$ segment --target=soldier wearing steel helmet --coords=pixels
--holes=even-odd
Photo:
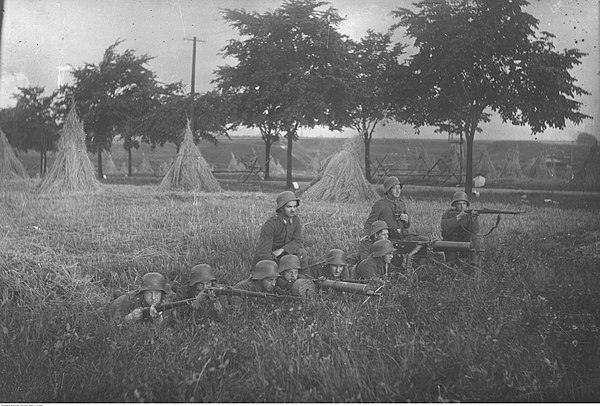
[[[465,211],[470,207],[470,202],[467,195],[464,191],[458,191],[453,194],[451,205],[452,207],[443,213],[441,219],[441,232],[443,240],[451,241],[470,242],[475,250],[480,247],[478,212],[473,210],[468,213]],[[472,263],[477,263],[479,259],[476,251],[459,253],[455,252],[447,251],[445,253],[447,263],[456,264],[459,258],[463,258]]]
[[[273,260],[278,261],[283,256],[287,254],[292,254],[298,257],[303,268],[307,265],[307,253],[304,246],[302,235],[302,224],[300,218],[295,214],[300,202],[293,192],[289,191],[284,191],[277,196],[276,201],[276,213],[265,222],[261,229],[259,239],[257,243],[252,263],[253,269],[260,260]]]
[[[391,263],[395,252],[396,251],[391,241],[387,240],[378,240],[373,245],[371,254],[364,260],[357,264],[355,272],[357,279],[381,282],[389,276],[395,269]]]
[[[233,288],[250,291],[272,293],[275,291],[276,281],[279,276],[277,263],[272,260],[261,260],[255,265],[254,270],[250,278],[241,281],[234,285]]]
[[[290,292],[294,283],[298,278],[298,274],[301,267],[299,258],[295,255],[289,254],[283,256],[280,261],[278,269],[279,275],[276,281],[276,289],[278,293],[287,294]]]
[[[389,230],[386,222],[382,220],[377,220],[371,224],[371,227],[368,235],[364,236],[359,243],[359,248],[358,252],[360,260],[361,261],[367,258],[371,253],[373,245],[376,241],[389,239]]]
[[[141,286],[136,290],[123,294],[113,301],[109,306],[109,312],[110,318],[116,321],[122,321],[129,322],[147,320],[162,320],[162,315],[156,311],[155,306],[161,304],[165,301],[169,289],[168,289],[166,280],[162,274],[154,272],[143,274]],[[149,312],[144,312],[143,309],[149,307]]]
[[[207,264],[198,264],[191,269],[188,279],[181,287],[173,301],[179,301],[187,299],[196,298],[189,306],[175,309],[173,312],[174,317],[178,319],[189,317],[192,313],[197,317],[201,318],[206,317],[219,320],[223,318],[227,301],[226,297],[218,298],[210,288],[223,287],[225,286],[218,283],[211,266]]]
[[[348,264],[345,252],[340,249],[330,249],[327,253],[323,264],[312,272],[312,276],[316,278],[322,278],[330,280],[340,280],[340,281],[352,279],[348,268]]]

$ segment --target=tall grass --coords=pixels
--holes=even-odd
[[[530,207],[526,216],[505,216],[498,229],[485,239],[487,253],[481,270],[467,270],[461,275],[431,264],[418,269],[419,278],[386,286],[383,297],[368,299],[346,294],[327,293],[304,305],[257,303],[230,309],[224,322],[204,321],[118,327],[103,319],[103,306],[113,299],[113,292],[133,289],[145,272],[161,271],[175,287],[195,263],[211,263],[221,281],[230,285],[248,275],[252,252],[262,223],[272,213],[275,194],[232,192],[217,193],[161,192],[153,187],[106,186],[102,194],[46,197],[32,193],[32,184],[20,183],[0,188],[0,377],[0,400],[7,402],[115,402],[138,401],[226,402],[247,401],[280,402],[501,401],[599,401],[599,342],[600,313],[599,243],[600,215],[598,209],[568,209],[557,207]],[[332,248],[355,251],[369,207],[350,204],[317,204],[303,201],[300,210],[311,260],[317,260]],[[415,195],[405,200],[416,232],[439,239],[439,217],[448,204],[448,195]],[[521,207],[519,199],[477,203],[512,210]],[[482,218],[482,231],[491,228],[495,218]]]

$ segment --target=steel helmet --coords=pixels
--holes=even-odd
[[[347,265],[346,260],[345,254],[342,250],[338,249],[333,249],[328,252],[326,259],[326,264],[329,265]]]
[[[377,220],[371,224],[369,236],[374,236],[376,233],[388,228],[387,224],[385,221],[381,220]]]
[[[459,201],[465,201],[467,204],[467,206],[470,206],[470,202],[469,202],[467,194],[463,191],[458,191],[454,193],[453,198],[451,205],[452,206],[454,206],[455,203]]]
[[[281,273],[287,270],[294,269],[300,269],[300,262],[299,258],[295,255],[288,254],[288,255],[283,256],[280,260],[278,271],[280,273]]]
[[[386,255],[392,253],[396,251],[393,246],[392,242],[389,240],[379,240],[374,243],[372,249],[372,257],[376,258],[385,256]]]
[[[279,194],[276,199],[276,211],[279,210],[288,203],[292,201],[296,201],[298,206],[299,206],[300,202],[299,200],[292,191],[284,191]]]
[[[393,187],[397,185],[402,185],[398,178],[395,176],[391,176],[387,178],[386,178],[383,183],[384,192],[386,193]]]
[[[271,277],[278,277],[279,275],[278,271],[278,266],[276,262],[271,260],[260,260],[256,265],[254,271],[252,275],[252,280],[260,280]]]
[[[143,275],[142,279],[142,283],[139,289],[139,293],[149,290],[159,290],[166,294],[167,292],[166,280],[162,274],[155,272],[151,272]]]
[[[194,286],[195,284],[208,282],[217,280],[210,265],[206,264],[200,264],[193,267],[190,273],[189,286]]]

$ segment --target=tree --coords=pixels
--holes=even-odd
[[[399,21],[395,27],[406,27],[407,35],[414,38],[418,53],[411,58],[409,65],[417,80],[413,89],[414,102],[409,109],[409,121],[416,126],[445,124],[455,126],[464,136],[467,142],[466,192],[472,193],[473,161],[473,144],[478,125],[490,111],[498,113],[504,122],[508,121],[515,125],[529,125],[533,133],[539,133],[549,127],[564,128],[566,119],[577,124],[589,116],[579,112],[581,104],[573,98],[588,93],[576,84],[576,79],[569,74],[569,70],[579,63],[584,54],[575,49],[567,49],[562,52],[555,51],[551,40],[554,36],[547,32],[538,32],[538,20],[522,10],[529,4],[524,0],[450,0],[441,2],[422,1],[415,4],[417,13],[403,7],[392,12]]]
[[[109,150],[115,135],[124,132],[129,122],[137,117],[143,116],[154,104],[154,96],[161,91],[155,73],[145,67],[152,58],[146,54],[139,56],[135,54],[133,50],[127,49],[121,54],[116,49],[123,40],[118,40],[106,49],[102,61],[97,65],[87,63],[81,67],[74,69],[73,74],[75,83],[65,89],[66,95],[73,95],[82,115],[86,132],[86,142],[90,150],[97,153],[98,177],[102,179],[102,150]],[[130,142],[125,148],[132,148],[136,143]]]
[[[346,87],[342,74],[347,64],[346,39],[336,30],[342,19],[332,6],[322,11],[318,10],[329,3],[312,0],[292,0],[283,2],[280,8],[263,14],[230,9],[224,10],[224,19],[237,29],[243,39],[231,40],[223,50],[223,55],[237,59],[237,65],[220,67],[216,72],[218,87],[231,96],[236,107],[237,122],[245,126],[259,128],[265,144],[267,160],[270,155],[270,147],[282,134],[288,139],[287,158],[287,187],[292,188],[292,147],[299,128],[304,127],[313,128],[318,125],[325,125],[332,129],[340,129],[348,121],[345,113]]]
[[[16,148],[25,152],[31,149],[40,152],[40,176],[45,175],[47,170],[47,151],[55,149],[59,136],[58,132],[57,117],[55,113],[56,92],[48,96],[43,96],[44,88],[36,86],[18,88],[19,92],[15,94],[16,104],[14,108],[4,109],[0,117],[10,143]]]
[[[349,112],[352,127],[362,136],[365,148],[365,177],[371,182],[370,157],[370,143],[377,124],[385,121],[392,116],[392,110],[397,110],[406,103],[406,92],[401,90],[402,85],[407,81],[407,68],[399,63],[399,58],[403,53],[404,45],[394,44],[391,37],[392,31],[385,33],[378,33],[368,29],[367,35],[355,44],[351,53],[353,57],[352,74],[347,80],[351,82],[351,100]]]

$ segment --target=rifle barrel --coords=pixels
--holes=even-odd
[[[215,295],[247,297],[254,297],[266,299],[271,298],[278,299],[301,300],[301,298],[296,296],[286,295],[280,295],[271,293],[263,292],[257,292],[244,290],[240,289],[230,288],[212,288],[211,291],[215,293]]]

